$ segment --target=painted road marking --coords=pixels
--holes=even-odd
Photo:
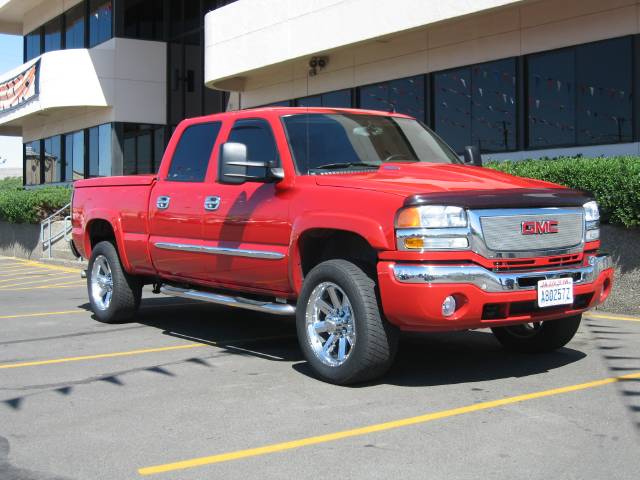
[[[66,288],[70,288],[82,285],[86,285],[86,281],[80,279],[69,282],[53,284],[51,285],[36,286],[13,288],[0,288],[0,292],[5,291],[20,291],[38,289],[45,289]]]
[[[28,317],[51,316],[58,315],[74,314],[81,313],[91,313],[84,310],[69,310],[65,311],[44,312],[34,313],[21,314],[9,315],[4,315],[0,316],[0,319],[27,318]]]
[[[0,284],[21,280],[45,277],[58,276],[62,273],[52,273],[32,272],[34,273],[19,274],[9,275],[5,277],[7,278],[0,279]],[[61,275],[72,275],[67,273]]]
[[[283,335],[279,336],[246,338],[221,341],[212,341],[205,343],[193,343],[174,346],[160,347],[119,352],[108,353],[73,357],[67,357],[48,360],[15,363],[9,364],[0,364],[0,369],[8,369],[48,365],[98,359],[121,357],[138,355],[150,353],[190,349],[214,346],[224,346],[236,343],[248,343],[258,341],[263,341],[294,338],[290,335]]]
[[[595,381],[521,395],[490,401],[478,403],[466,406],[367,426],[353,429],[264,446],[203,457],[155,466],[140,468],[137,472],[143,476],[188,469],[196,467],[269,454],[314,445],[410,426],[461,415],[531,400],[603,386],[626,380],[640,379],[640,372],[615,377],[607,378]]]
[[[45,316],[64,315],[68,314],[87,313],[91,314],[91,311],[78,309],[74,310],[59,311],[45,312],[37,312],[20,314],[6,315],[0,316],[0,319],[6,319],[21,318]],[[139,308],[142,311],[153,309],[189,306],[200,306],[209,305],[209,303],[193,301],[191,302],[169,303],[162,305],[143,305]]]
[[[590,312],[584,315],[588,317],[588,318],[601,319],[614,320],[625,321],[640,322],[640,317],[626,316],[609,314],[605,314],[591,313]]]
[[[5,285],[0,285],[0,290],[4,289],[8,289],[12,287],[37,284],[43,282],[50,282],[53,280],[49,278],[41,278],[35,279],[29,281]],[[56,273],[55,275],[59,276],[59,280],[65,280],[70,279],[72,274],[64,273]],[[67,276],[62,278],[62,275]],[[78,279],[74,280],[78,282]]]
[[[40,268],[52,270],[63,271],[73,273],[78,273],[83,269],[79,265],[78,268],[66,267],[55,265],[51,265],[38,262],[30,260],[18,259],[16,257],[15,261],[20,263],[24,265]]]

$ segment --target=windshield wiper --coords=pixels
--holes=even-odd
[[[359,162],[343,162],[339,163],[334,163],[326,164],[311,168],[313,170],[328,169],[337,169],[353,167],[360,167],[379,168],[379,165],[367,163]]]

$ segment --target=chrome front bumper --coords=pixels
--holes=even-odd
[[[440,265],[427,265],[397,264],[393,266],[394,275],[397,281],[404,283],[421,284],[472,284],[485,291],[492,292],[535,290],[538,280],[570,277],[574,278],[574,285],[590,283],[596,280],[602,271],[612,268],[613,264],[610,255],[602,254],[590,258],[589,265],[573,268],[519,272],[494,272],[477,265],[446,266]]]

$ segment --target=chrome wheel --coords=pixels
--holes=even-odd
[[[316,286],[310,295],[306,311],[306,326],[307,338],[312,350],[316,356],[323,364],[334,367],[344,364],[352,353],[356,340],[355,320],[350,300],[344,291],[337,284],[330,282],[323,282]]]
[[[111,269],[107,258],[103,255],[99,255],[94,259],[90,280],[91,295],[95,305],[101,310],[107,310],[111,303],[113,292],[113,282]]]

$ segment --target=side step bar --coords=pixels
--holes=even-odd
[[[167,285],[163,285],[160,289],[160,293],[171,296],[203,301],[233,307],[241,308],[270,314],[290,316],[295,315],[295,306],[284,303],[274,303],[258,301],[239,297],[233,297],[225,295],[192,289],[185,289]]]

